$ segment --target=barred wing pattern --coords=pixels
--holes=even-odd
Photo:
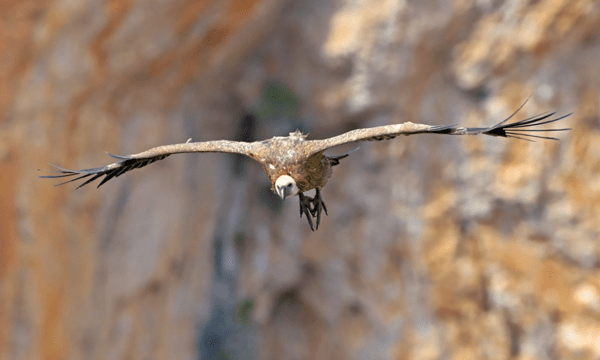
[[[508,121],[523,107],[524,103],[521,107],[507,118],[496,125],[486,128],[467,128],[455,125],[441,126],[418,124],[407,122],[402,124],[398,124],[353,130],[337,136],[322,140],[313,141],[312,147],[309,153],[314,154],[336,146],[359,141],[379,141],[392,139],[400,135],[408,135],[428,133],[437,134],[460,135],[476,135],[481,134],[485,135],[519,139],[523,140],[532,141],[536,138],[541,139],[558,140],[557,138],[530,134],[530,132],[544,132],[548,131],[553,132],[570,130],[570,128],[548,129],[541,129],[536,127],[538,126],[559,121],[571,115],[572,113],[553,118],[555,112],[544,113],[522,120],[509,123]]]
[[[57,170],[48,170],[57,174],[51,175],[40,176],[40,178],[57,178],[76,177],[55,185],[56,186],[79,180],[88,179],[76,188],[79,188],[105,176],[97,186],[99,187],[111,179],[119,176],[131,170],[143,167],[156,161],[161,160],[173,154],[182,153],[209,152],[218,152],[240,154],[249,156],[250,153],[251,143],[224,140],[190,143],[188,139],[187,143],[161,146],[153,148],[138,154],[122,156],[106,153],[110,156],[121,161],[102,167],[77,170],[73,170],[67,169],[51,164]]]

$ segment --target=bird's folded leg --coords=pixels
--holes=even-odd
[[[317,220],[316,221],[316,228],[317,230],[320,223],[321,212],[324,210],[326,215],[328,215],[326,206],[321,196],[320,189],[316,187],[316,193],[313,199],[311,199],[313,206],[311,210],[311,214],[312,214],[314,218],[316,215]]]
[[[307,197],[301,193],[298,194],[299,197],[300,211],[300,216],[301,218],[303,214],[306,215],[307,220],[312,231],[314,231],[312,219],[311,213],[312,214],[314,210],[310,207],[312,201],[314,201],[313,198]]]

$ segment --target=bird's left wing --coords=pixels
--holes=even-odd
[[[76,177],[55,185],[56,186],[83,179],[90,177],[76,188],[79,188],[90,183],[99,178],[105,176],[98,185],[98,187],[111,179],[119,176],[131,170],[143,167],[156,161],[161,160],[172,154],[183,153],[212,152],[216,152],[240,154],[250,156],[253,143],[222,140],[201,142],[190,143],[188,139],[187,143],[159,146],[137,154],[122,156],[106,153],[110,156],[121,161],[102,167],[77,170],[66,169],[52,164],[49,164],[58,170],[47,170],[56,174],[40,176],[40,178],[62,178],[75,176]]]
[[[310,150],[310,154],[314,154],[339,145],[361,141],[376,141],[392,139],[400,135],[408,135],[428,133],[437,134],[462,135],[475,135],[480,134],[492,136],[516,138],[530,141],[534,138],[542,139],[559,140],[556,138],[531,134],[531,132],[562,131],[570,130],[569,128],[551,129],[543,129],[537,128],[537,126],[559,121],[571,115],[571,113],[554,118],[555,112],[551,112],[538,115],[520,121],[508,122],[522,107],[524,104],[507,118],[501,122],[493,126],[486,128],[467,128],[455,125],[434,125],[416,124],[409,122],[398,124],[353,130],[337,136],[322,140],[312,140]]]

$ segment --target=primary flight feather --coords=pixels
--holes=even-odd
[[[565,131],[569,128],[550,129],[539,129],[538,126],[559,121],[571,115],[567,114],[559,117],[554,117],[554,112],[537,115],[520,121],[508,122],[524,105],[500,123],[488,128],[466,128],[455,125],[439,126],[416,124],[410,122],[355,130],[323,140],[307,140],[305,135],[297,131],[286,137],[276,137],[266,140],[254,142],[243,142],[223,140],[199,142],[190,142],[156,147],[134,155],[120,156],[106,153],[119,161],[103,167],[78,170],[66,169],[50,164],[57,169],[53,175],[39,176],[43,178],[62,178],[75,177],[55,186],[79,180],[85,180],[77,189],[104,176],[98,186],[133,169],[140,168],[173,154],[182,153],[217,152],[246,155],[259,162],[266,173],[272,185],[272,190],[284,200],[295,195],[299,195],[300,209],[300,216],[305,215],[312,231],[314,230],[312,218],[316,218],[316,228],[318,229],[322,211],[327,211],[320,192],[331,175],[333,166],[338,165],[340,160],[350,155],[330,156],[324,155],[324,151],[335,146],[361,141],[375,141],[392,139],[400,135],[409,135],[425,133],[455,135],[485,135],[526,140],[540,139],[559,140],[554,137],[537,135],[536,133],[548,131]],[[303,193],[313,189],[317,190],[314,197],[306,197]]]

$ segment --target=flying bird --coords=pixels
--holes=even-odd
[[[300,207],[300,217],[306,215],[310,228],[314,231],[312,218],[316,218],[316,226],[318,230],[323,210],[327,216],[327,210],[320,191],[326,184],[332,173],[332,168],[351,153],[334,156],[324,155],[325,150],[340,145],[362,141],[378,141],[392,139],[400,135],[429,134],[464,135],[485,135],[526,140],[541,139],[558,140],[557,138],[538,135],[534,133],[549,131],[566,131],[570,128],[548,129],[540,129],[538,126],[559,121],[571,115],[571,113],[554,118],[555,112],[544,113],[520,121],[508,122],[525,104],[523,104],[507,118],[494,126],[483,128],[467,128],[455,125],[430,125],[407,122],[398,124],[353,130],[327,139],[319,140],[309,140],[298,129],[287,136],[278,136],[262,141],[246,142],[223,140],[196,142],[189,140],[185,143],[159,146],[137,154],[122,156],[106,153],[119,161],[106,166],[79,170],[66,169],[52,164],[57,170],[47,170],[57,174],[40,176],[40,178],[52,178],[75,177],[56,186],[79,180],[86,179],[77,189],[104,176],[98,187],[110,180],[134,169],[140,168],[174,154],[180,153],[219,152],[245,155],[260,163],[272,185],[272,189],[282,200],[298,195]],[[312,189],[316,190],[314,198],[303,194]]]

